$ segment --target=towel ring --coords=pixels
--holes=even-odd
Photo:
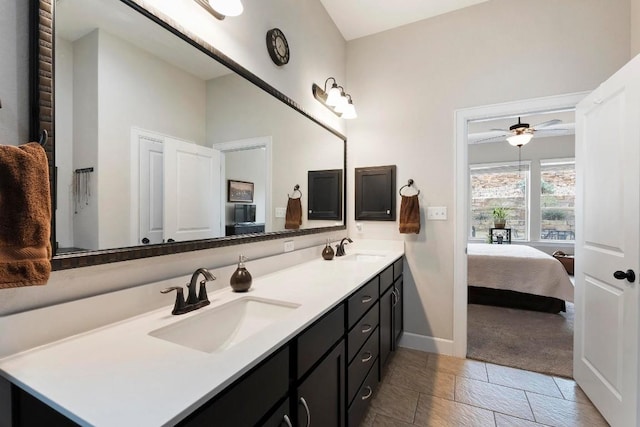
[[[404,188],[409,188],[413,186],[414,182],[414,180],[413,179],[409,179],[407,184],[402,186],[399,190],[399,194],[402,196],[403,196],[402,191]],[[418,189],[416,194],[415,194],[416,196],[420,194],[420,190]]]
[[[294,190],[292,194],[290,196],[288,193],[288,197],[290,198],[294,198],[291,196],[294,196],[297,191],[299,193],[299,197],[296,198],[301,198],[302,196],[302,192],[300,191],[300,187],[297,183],[294,187]]]
[[[38,141],[41,146],[44,147],[46,146],[48,138],[48,133],[46,129],[43,129],[40,135],[39,141]]]

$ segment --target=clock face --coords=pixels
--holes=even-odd
[[[274,63],[280,66],[289,63],[290,54],[289,47],[286,38],[280,29],[275,28],[268,31],[266,39],[268,52]]]

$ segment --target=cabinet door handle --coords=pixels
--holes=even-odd
[[[367,324],[365,324],[362,329],[362,333],[367,333],[371,331],[372,330],[372,326]]]
[[[370,296],[363,296],[361,301],[362,301],[363,305],[364,304],[371,302],[373,298]]]
[[[306,427],[308,427],[310,426],[311,418],[310,411],[305,399],[302,397],[300,397],[299,401],[303,406],[305,409],[307,422],[306,423]]]
[[[363,354],[366,354],[367,356],[365,358],[361,359],[362,363],[365,363],[371,360],[373,356],[374,355],[370,352],[367,352]]]
[[[292,427],[292,424],[288,416],[285,414],[283,418],[283,423],[286,424],[287,427]]]
[[[396,306],[398,302],[398,298],[395,292],[395,289],[391,291],[391,296],[393,297],[392,302],[392,307],[394,307]]]
[[[373,392],[372,388],[370,386],[366,386],[365,390],[368,390],[368,393],[360,398],[363,400],[366,400],[370,398]]]

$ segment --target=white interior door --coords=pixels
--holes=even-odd
[[[139,183],[139,234],[137,244],[154,244],[163,242],[163,170],[164,166],[163,153],[163,143],[158,139],[154,139],[140,135],[139,140],[140,166]]]
[[[164,147],[164,235],[165,241],[180,241],[211,238],[222,236],[221,227],[220,205],[222,197],[220,193],[220,154],[218,150],[166,137]]]
[[[576,223],[576,292],[575,299],[576,315],[574,341],[574,376],[577,382],[612,426],[638,426],[638,312],[639,296],[637,280],[614,279],[614,272],[632,270],[638,273],[640,252],[639,245],[640,149],[640,57],[636,57],[578,105],[576,113],[576,168],[577,172]]]

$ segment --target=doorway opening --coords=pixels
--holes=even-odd
[[[547,254],[558,245],[571,248],[567,241],[549,241],[554,234],[549,232],[543,217],[550,218],[544,207],[541,183],[545,168],[550,169],[554,159],[566,162],[571,158],[564,152],[551,150],[546,155],[542,145],[553,146],[555,144],[544,144],[544,139],[534,135],[530,148],[512,147],[506,141],[507,134],[499,135],[499,130],[509,130],[508,123],[520,121],[535,124],[556,120],[550,116],[574,111],[575,106],[587,93],[578,93],[471,108],[456,111],[456,204],[454,258],[454,354],[459,357],[468,357],[473,341],[468,338],[469,320],[473,320],[475,329],[479,314],[486,321],[500,321],[501,316],[491,313],[484,313],[484,306],[473,306],[474,311],[470,313],[468,303],[468,267],[467,250],[470,243],[486,245],[493,230],[491,212],[497,203],[510,209],[513,216],[509,236],[513,247],[532,244]],[[510,184],[514,191],[501,193],[497,189],[483,188],[474,192],[471,178],[475,170],[481,186],[497,177],[499,182]],[[492,139],[499,142],[483,143]],[[525,316],[518,317],[526,323]],[[478,196],[472,202],[472,195]],[[569,119],[562,118],[563,123]]]

